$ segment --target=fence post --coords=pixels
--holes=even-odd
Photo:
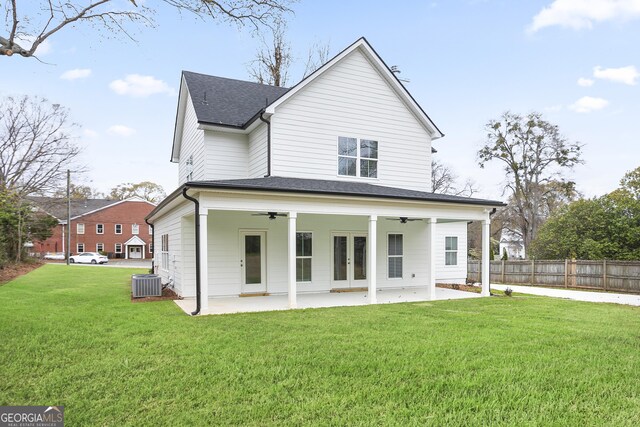
[[[605,291],[607,291],[607,261],[605,258],[603,261],[603,286]]]
[[[531,261],[531,285],[534,285],[535,283],[535,261],[533,258]]]
[[[572,288],[576,288],[577,286],[577,261],[574,257],[571,261],[571,265],[572,265],[571,269],[572,275],[571,286]]]
[[[569,267],[568,263],[568,259],[565,258],[564,267],[564,287],[567,288],[568,288],[568,267]]]
[[[502,260],[501,265],[501,283],[505,284],[505,260]]]

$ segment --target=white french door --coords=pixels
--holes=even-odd
[[[266,232],[264,231],[242,231],[240,234],[240,258],[242,293],[253,293],[266,292]]]
[[[367,235],[362,233],[348,233],[333,233],[331,245],[332,251],[332,288],[358,288],[367,286]]]

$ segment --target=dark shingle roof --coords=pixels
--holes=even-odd
[[[67,206],[66,199],[62,198],[40,197],[33,196],[26,198],[35,204],[38,208],[60,220],[66,220],[67,216]],[[74,218],[85,214],[92,211],[100,209],[119,202],[118,200],[94,199],[81,199],[77,200],[71,200],[71,217]]]
[[[203,123],[239,127],[245,127],[265,107],[288,91],[288,88],[279,87],[250,82],[183,71],[185,81],[193,102],[198,122]]]
[[[505,206],[499,201],[464,197],[375,185],[362,182],[340,181],[279,177],[273,176],[262,178],[188,182],[187,187],[208,188],[223,188],[245,190],[278,191],[290,192],[324,194],[354,196],[387,198],[441,202],[463,204],[498,206]]]

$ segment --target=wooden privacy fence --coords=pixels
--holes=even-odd
[[[634,293],[640,294],[640,261],[584,260],[497,260],[490,262],[490,279],[492,283],[542,285],[542,286],[553,287],[588,289]],[[468,260],[468,280],[479,282],[481,278],[481,264],[479,260]]]

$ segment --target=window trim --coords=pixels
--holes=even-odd
[[[122,243],[115,243],[114,246],[114,253],[119,254],[123,253],[123,247]],[[118,247],[120,247],[120,250],[118,250]]]
[[[119,235],[121,235],[123,231],[123,225],[121,224],[115,224],[114,227],[114,234]],[[118,232],[118,226],[120,226],[120,232]]]
[[[76,251],[78,254],[86,252],[84,251],[85,247],[84,243],[77,243],[76,246],[77,251]],[[79,247],[82,247],[82,251],[78,250],[81,248]]]
[[[131,225],[131,231],[132,235],[139,235],[139,224],[135,223]]]
[[[76,234],[80,235],[84,235],[85,233],[85,224],[83,223],[77,223],[76,226]]]
[[[296,267],[297,265],[297,259],[310,259],[311,267],[310,276],[310,280],[298,280],[297,273],[297,268],[296,271],[296,282],[303,284],[308,284],[313,282],[313,265],[314,239],[312,231],[296,231]],[[305,255],[297,256],[297,240],[298,234],[311,234],[311,255],[307,256]]]
[[[100,235],[104,234],[104,224],[102,223],[96,223],[96,234],[100,234]],[[99,232],[99,228],[100,226],[102,230],[100,231]]]
[[[398,232],[388,232],[387,235],[386,245],[387,255],[387,280],[400,280],[404,279],[404,233]],[[391,255],[389,252],[389,239],[391,235],[398,235],[402,236],[402,255]],[[391,277],[390,275],[389,262],[390,258],[402,258],[402,269],[400,277]]]
[[[163,271],[168,272],[169,270],[169,234],[167,233],[161,235],[161,249],[160,254],[161,258],[160,267]]]
[[[351,178],[371,180],[379,180],[380,148],[380,142],[378,139],[363,137],[365,138],[340,135],[337,137],[336,150],[336,176],[340,178]],[[356,139],[356,156],[351,156],[340,154],[340,138]],[[356,175],[345,175],[340,173],[340,157],[344,158],[355,159],[356,163]],[[376,142],[376,151],[378,156],[377,158],[363,157],[361,155],[361,147],[362,141]],[[362,176],[361,173],[361,160],[371,161],[375,161],[377,166],[376,171],[376,177]]]
[[[99,252],[104,252],[104,243],[96,243],[96,252],[101,253]],[[101,248],[103,249],[99,249],[99,246],[103,247]]]
[[[459,244],[459,236],[445,236],[444,247],[444,255],[445,253],[444,260],[444,266],[447,267],[457,267],[459,264],[458,260]],[[449,238],[455,238],[456,245],[456,249],[455,250],[451,249],[447,249],[447,239],[451,239]],[[455,255],[455,264],[451,264],[447,263],[447,254],[449,254],[450,253],[454,253]]]

